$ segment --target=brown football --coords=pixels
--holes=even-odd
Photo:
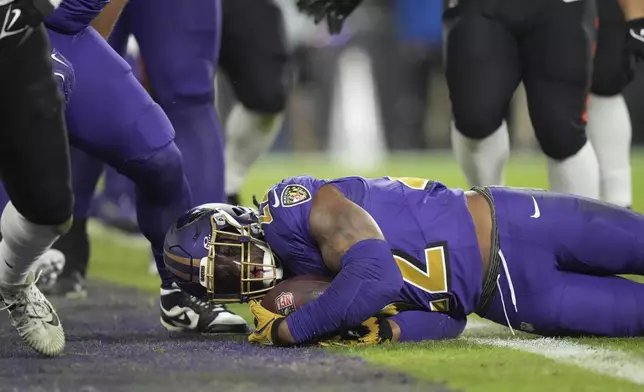
[[[261,303],[264,308],[278,314],[286,316],[305,305],[307,303],[319,297],[328,286],[332,279],[327,277],[307,275],[287,279],[278,284],[264,296]]]

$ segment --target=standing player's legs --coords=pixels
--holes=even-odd
[[[225,192],[231,204],[239,204],[239,193],[250,168],[257,159],[271,147],[282,125],[287,93],[291,76],[288,69],[289,55],[285,40],[284,23],[281,10],[272,0],[223,0],[222,39],[220,61],[220,69],[224,70],[230,81],[238,101],[229,115],[226,126],[225,169]]]
[[[173,129],[160,107],[154,103],[132,74],[130,68],[93,29],[89,28],[75,36],[64,35],[49,31],[54,46],[74,64],[76,79],[75,91],[67,107],[67,117],[71,143],[76,147],[109,164],[133,180],[136,184],[138,221],[142,232],[151,243],[160,272],[165,271],[162,258],[162,249],[165,233],[176,217],[191,206],[190,192],[183,173],[182,158],[173,141]],[[90,98],[96,96],[96,91],[100,91],[100,101]]]
[[[599,28],[597,42],[597,50],[594,60],[591,96],[588,107],[588,122],[586,127],[587,133],[597,155],[600,173],[600,195],[602,200],[625,207],[630,207],[632,203],[632,191],[630,159],[630,152],[632,131],[630,114],[623,96],[622,91],[631,80],[633,75],[632,58],[626,47],[628,36],[628,27],[617,1],[598,1]]]
[[[639,234],[644,231],[644,216],[617,206],[571,195],[525,190],[493,188],[492,193],[495,203],[501,250],[507,269],[500,267],[500,289],[485,317],[501,324],[506,324],[505,311],[513,328],[545,335],[576,335],[585,334],[607,336],[644,336],[644,285],[613,275],[622,274],[644,274],[644,240]]]
[[[454,120],[451,133],[453,151],[470,185],[483,185],[502,184],[504,180],[504,168],[510,152],[509,137],[505,117],[511,99],[521,77],[521,69],[516,42],[511,32],[499,21],[477,14],[464,14],[449,22],[446,45],[446,74],[452,106]]]
[[[113,168],[109,166],[105,168],[104,183],[104,187],[101,193],[95,197],[92,207],[94,208],[93,215],[104,224],[111,226],[128,233],[138,233],[138,224],[136,218],[136,212],[135,203],[136,198],[135,186],[130,179],[120,174]]]
[[[173,140],[174,134],[171,124],[159,106],[153,102],[149,95],[133,76],[130,68],[93,29],[88,29],[73,37],[50,33],[58,49],[74,64],[76,75],[75,90],[67,108],[71,141],[75,146],[104,161],[132,180],[136,184],[137,215],[141,231],[150,242],[162,282],[160,293],[161,323],[170,331],[219,332],[246,332],[247,325],[243,318],[229,312],[225,307],[203,302],[191,297],[172,285],[172,277],[167,273],[163,260],[163,245],[166,232],[178,216],[185,212],[192,205],[189,187],[184,175],[182,157]],[[96,91],[101,91],[100,97],[96,95]]]
[[[590,82],[595,31],[594,23],[595,17],[594,2],[581,1],[570,3],[560,2],[552,4],[540,24],[520,40],[520,48],[529,112],[540,146],[549,159],[548,165],[550,186],[551,190],[595,198],[599,198],[599,171],[597,159],[593,147],[586,137],[585,128],[585,106]]]
[[[39,284],[40,289],[49,295],[64,295],[68,297],[79,298],[86,298],[85,281],[90,253],[90,243],[87,231],[88,213],[98,180],[103,170],[104,163],[76,148],[72,147],[70,151],[72,170],[72,183],[75,201],[74,210],[74,222],[68,233],[60,237],[48,252],[39,259],[36,268],[43,268],[43,275]]]
[[[102,192],[95,197],[92,203],[92,210],[90,214],[96,217],[103,223],[129,233],[138,233],[138,223],[136,219],[135,198],[135,187],[130,179],[120,174],[113,168],[105,166],[104,186]],[[123,57],[129,64],[135,77],[139,82],[143,82],[143,69],[140,59],[138,45],[134,39],[129,39],[127,23],[118,23],[111,35],[115,42],[127,43],[127,51]],[[156,263],[152,261],[154,273],[156,274]]]
[[[41,274],[36,286],[46,295],[59,295],[63,294],[72,297],[82,297],[86,296],[84,281],[89,260],[89,239],[86,231],[87,219],[87,213],[97,181],[103,169],[103,163],[77,149],[72,147],[70,151],[72,179],[72,188],[74,197],[73,222],[68,232],[62,235],[30,268],[35,272]],[[0,210],[4,210],[10,200],[3,184],[0,184]]]
[[[175,142],[183,154],[185,171],[192,191],[194,204],[225,201],[224,182],[224,149],[222,132],[214,105],[214,79],[220,42],[221,12],[219,1],[185,0],[179,8],[174,0],[131,0],[122,16],[138,41],[155,100],[159,103],[172,123],[176,132]]]
[[[17,41],[23,40],[18,47],[6,48],[14,43],[10,36],[2,40],[3,57],[0,61],[0,117],[5,121],[0,130],[0,174],[13,203],[9,203],[2,213],[0,227],[3,237],[0,243],[0,297],[6,306],[22,338],[30,347],[45,355],[57,355],[62,352],[65,342],[63,330],[59,320],[51,305],[34,285],[34,275],[27,272],[31,266],[71,224],[73,200],[70,176],[68,144],[63,114],[63,103],[53,73],[50,49],[44,27],[40,25],[26,35],[18,34],[13,38]]]

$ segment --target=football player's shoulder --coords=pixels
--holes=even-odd
[[[305,236],[308,231],[308,217],[313,197],[319,188],[324,185],[324,181],[310,176],[298,176],[284,179],[267,190],[263,197],[259,207],[260,221],[265,231],[270,232],[278,232],[282,235],[286,235],[291,236],[299,234]]]

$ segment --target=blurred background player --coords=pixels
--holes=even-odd
[[[632,203],[632,187],[630,157],[632,130],[631,117],[627,104],[622,92],[634,77],[634,67],[633,56],[627,49],[628,27],[617,0],[597,0],[597,7],[599,22],[597,41],[597,50],[594,58],[591,94],[588,106],[588,121],[586,127],[587,135],[595,150],[599,164],[600,182],[600,199],[624,207],[630,207]]]
[[[225,75],[220,74],[218,83],[225,93],[219,94],[218,105],[227,116],[226,129],[226,192],[229,200],[238,205],[240,191],[247,173],[257,158],[269,149],[282,126],[289,85],[292,77],[290,70],[290,52],[287,46],[281,9],[271,0],[223,0],[222,5],[222,40],[219,64]],[[132,184],[113,170],[106,169],[105,189],[96,197],[95,214],[101,221],[128,232],[136,232],[135,208],[131,194]],[[130,59],[137,61],[133,58],[141,48],[130,46]],[[155,265],[150,265],[150,273],[156,273]],[[142,71],[140,80],[148,76]],[[148,68],[154,65],[144,60]]]
[[[596,15],[594,1],[565,2],[560,0],[500,2],[491,0],[461,0],[444,14],[447,26],[446,47],[446,74],[451,98],[454,121],[452,132],[453,151],[470,185],[504,184],[504,168],[510,153],[509,135],[505,119],[510,101],[521,80],[526,90],[531,121],[541,148],[548,158],[550,190],[599,198],[599,168],[596,154],[585,133],[585,104],[591,77]]]
[[[218,100],[219,114],[224,118],[222,89],[230,93],[238,100],[227,115],[225,157],[225,191],[230,204],[239,204],[239,194],[250,168],[259,157],[270,149],[283,124],[283,114],[292,77],[290,70],[290,52],[286,41],[282,11],[273,0],[222,0],[223,11],[222,40],[219,66],[223,73],[218,74]],[[221,88],[224,74],[228,83],[225,89]]]
[[[46,0],[24,1],[17,0],[0,2],[0,18],[3,22],[0,38],[0,99],[3,103],[0,109],[3,125],[0,132],[0,175],[13,202],[8,204],[0,218],[0,227],[3,237],[0,243],[0,297],[11,317],[12,323],[25,343],[39,353],[49,356],[59,355],[64,349],[65,337],[61,323],[52,306],[35,285],[37,278],[29,269],[32,265],[71,224],[73,203],[67,135],[63,114],[63,103],[53,73],[49,42],[42,21],[60,1]]]
[[[77,235],[84,234],[87,213],[97,180],[102,170],[102,162],[106,162],[133,180],[136,186],[138,220],[141,231],[151,243],[153,253],[157,258],[163,242],[165,229],[191,205],[191,195],[183,169],[182,156],[174,142],[174,131],[165,114],[133,76],[129,66],[89,24],[106,5],[107,1],[90,3],[76,0],[64,0],[58,10],[45,20],[53,45],[71,61],[75,68],[75,88],[66,110],[71,142],[77,149],[73,155],[74,189],[77,199],[75,211],[81,219],[69,236],[62,238],[56,248],[86,259],[89,255],[88,239]],[[246,321],[226,311],[225,307],[215,306],[198,301],[173,286],[163,266],[157,265],[161,279],[161,322],[169,331],[224,332],[246,331]],[[85,271],[78,271],[76,263],[70,263],[59,280],[48,290],[59,295],[82,291],[82,280]]]
[[[287,46],[282,11],[272,0],[222,0],[222,35],[217,84],[217,107],[220,117],[226,119],[225,176],[225,192],[229,200],[237,200],[246,175],[257,158],[270,149],[283,123],[283,113],[292,76],[290,65],[290,50]],[[131,195],[132,184],[112,170],[106,169],[105,189],[97,196],[95,204],[97,217],[106,223],[129,232],[135,231],[132,220],[135,215]],[[134,64],[143,65],[137,41],[129,40],[125,56]],[[145,70],[140,75],[139,80],[148,81]]]
[[[175,142],[184,156],[184,166],[193,197],[193,201],[197,204],[216,201],[225,201],[224,182],[224,148],[222,131],[214,105],[214,78],[217,67],[221,35],[221,2],[217,0],[208,1],[198,0],[182,0],[180,8],[174,0],[129,0],[122,13],[109,39],[110,44],[120,55],[125,55],[128,38],[131,34],[136,38],[143,58],[152,96],[168,116],[176,132]]]

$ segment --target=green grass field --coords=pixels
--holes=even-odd
[[[520,333],[513,337],[509,329],[472,317],[463,336],[457,340],[416,344],[405,344],[352,349],[332,349],[336,353],[361,356],[374,363],[411,374],[421,379],[444,382],[451,387],[465,391],[644,391],[644,338],[628,339],[543,339]],[[409,176],[437,179],[452,187],[465,187],[464,178],[450,155],[443,153],[429,153],[425,155],[395,155],[386,164],[367,172],[357,172],[335,165],[331,160],[318,156],[270,156],[258,163],[249,178],[243,192],[244,201],[249,203],[253,194],[260,196],[272,184],[287,176],[305,174],[326,178],[357,174],[367,176]],[[149,256],[145,242],[126,237],[97,225],[92,225],[92,259],[89,277],[150,290],[158,290],[158,278],[147,274]],[[512,156],[506,176],[508,185],[547,188],[545,160],[538,155]],[[633,158],[634,208],[644,212],[644,181],[637,181],[644,178],[644,153],[635,153]],[[239,305],[234,309],[248,318],[246,307]]]

